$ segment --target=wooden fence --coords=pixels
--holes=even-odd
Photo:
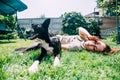
[[[100,26],[101,30],[101,36],[105,38],[106,37],[110,36],[117,33],[116,22],[116,21],[115,17],[102,17],[103,25]],[[27,18],[23,19],[18,19],[18,23],[21,28],[23,28],[23,27],[27,30],[31,29],[31,24],[38,23],[39,24],[40,23],[44,23],[42,22],[46,19],[44,18]],[[63,26],[62,25],[62,18],[51,18],[51,21],[49,29],[51,31],[54,33],[58,33],[56,34],[62,33],[62,30],[61,30]]]

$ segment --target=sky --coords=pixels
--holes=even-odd
[[[18,12],[18,18],[39,18],[42,16],[40,15],[45,15],[45,17],[59,17],[66,12],[70,12],[74,11],[76,12],[80,12],[83,16],[93,12],[95,7],[96,7],[96,0],[22,0],[20,1],[24,2],[28,7],[29,8],[21,12]]]

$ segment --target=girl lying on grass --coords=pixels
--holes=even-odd
[[[59,36],[61,35],[57,36],[60,38],[62,49],[68,50],[71,51],[81,50],[84,49],[92,51],[99,52],[105,54],[113,54],[119,51],[120,51],[120,49],[116,49],[112,48],[108,45],[100,40],[98,37],[90,35],[90,33],[85,29],[81,27],[79,29],[79,35],[73,36]]]

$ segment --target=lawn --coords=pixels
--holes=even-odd
[[[27,46],[35,42],[28,40],[26,41],[22,39],[18,39],[16,40],[10,40],[10,42],[6,40],[0,40],[0,80],[120,80],[120,52],[114,55],[104,55],[97,53],[89,51],[83,50],[81,51],[71,52],[63,50],[62,51],[61,66],[59,67],[53,67],[53,65],[54,57],[48,56],[45,57],[39,65],[39,71],[33,74],[29,73],[28,70],[28,69],[33,62],[39,54],[41,52],[38,50],[34,51],[30,51],[25,54],[21,55],[23,53],[17,52],[15,52],[14,49],[17,48]],[[118,48],[120,48],[120,45],[118,45],[114,42],[110,42],[112,41],[110,39],[104,40],[102,40],[113,47]]]

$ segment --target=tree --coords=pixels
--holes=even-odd
[[[100,28],[98,24],[98,21],[94,18],[85,18],[85,17],[80,14],[82,13],[72,12],[68,12],[70,13],[66,13],[62,15],[63,17],[62,24],[63,22],[63,29],[62,27],[63,33],[65,33],[70,35],[74,35],[78,34],[78,31],[77,31],[79,27],[83,27],[88,30],[89,33],[93,35],[98,36],[100,38],[101,38],[100,33]]]
[[[68,13],[64,13],[62,22],[63,24],[63,29],[62,29],[64,33],[66,33],[70,35],[77,34],[79,33],[76,31],[77,28],[82,26],[83,27],[87,26],[85,19],[81,14],[81,13],[74,12],[70,12]]]
[[[5,16],[0,15],[0,19],[1,23],[5,25],[5,27],[9,30],[14,30],[16,27],[16,22],[15,15],[11,15]]]
[[[116,0],[98,0],[96,1],[97,3],[97,7],[100,8],[104,11],[105,11],[105,15],[110,16],[115,16],[116,14]],[[120,5],[118,5],[118,11],[117,11],[119,15],[120,13]],[[118,4],[120,4],[120,0],[118,0]]]

